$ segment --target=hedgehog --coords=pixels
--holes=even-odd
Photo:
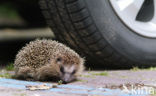
[[[52,80],[56,81],[57,80],[61,80],[65,83],[68,83],[76,80],[79,75],[83,72],[84,68],[84,58],[80,57],[80,55],[70,48],[63,44],[58,42],[58,41],[43,39],[39,39],[35,40],[30,42],[31,43],[26,44],[26,46],[21,49],[16,56],[14,64],[15,72],[15,78],[20,79],[26,80],[30,80],[45,81]]]

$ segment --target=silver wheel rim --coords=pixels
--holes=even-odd
[[[138,14],[143,6],[146,0],[110,0],[110,3],[118,16],[130,29],[139,34],[144,36],[149,37],[155,38],[156,36],[156,0],[151,0],[153,3],[153,15],[152,12],[150,13],[152,16],[153,17],[149,20],[148,21],[136,20],[136,18]],[[149,13],[151,10],[152,9],[149,9]]]

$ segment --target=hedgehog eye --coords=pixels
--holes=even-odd
[[[60,70],[63,74],[64,73],[64,69],[61,65]]]
[[[50,63],[50,57],[48,60],[48,63]]]
[[[57,62],[61,62],[62,61],[62,57],[61,59],[60,57],[56,59]]]
[[[76,70],[75,70],[71,73],[74,74],[76,73]]]

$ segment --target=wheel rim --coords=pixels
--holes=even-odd
[[[130,29],[139,34],[144,36],[149,37],[156,38],[156,0],[109,0],[110,2],[110,3],[118,16]]]

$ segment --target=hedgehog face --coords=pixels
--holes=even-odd
[[[60,73],[60,79],[63,80],[63,83],[68,83],[75,80],[76,79],[76,75],[75,74],[77,70],[76,69],[74,65],[72,66],[62,66],[60,67],[60,71],[61,75]]]
[[[59,72],[60,70],[59,75],[61,76],[59,76],[61,80],[65,83],[68,83],[75,80],[76,78],[76,74],[78,70],[79,60],[78,59],[80,58],[76,57],[71,57],[71,58],[68,56],[64,57],[66,56],[61,56],[57,58],[56,57],[56,62],[58,66],[59,64]]]

